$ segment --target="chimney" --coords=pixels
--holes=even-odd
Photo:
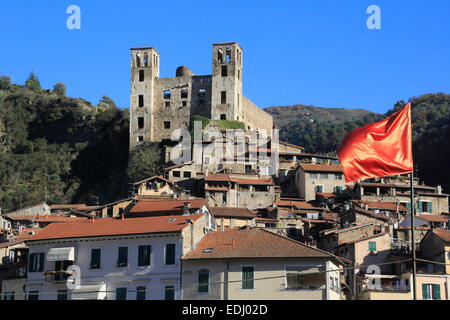
[[[125,220],[124,215],[124,213],[121,214],[121,219],[122,221]]]
[[[190,211],[189,211],[191,203],[190,205],[190,202],[185,202],[183,206],[183,215],[190,215]]]
[[[437,185],[437,192],[438,194],[442,194],[442,186],[441,185]]]

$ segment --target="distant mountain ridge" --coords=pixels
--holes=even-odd
[[[367,116],[374,116],[372,115],[380,116],[380,114],[363,109],[337,108],[326,108],[309,105],[296,104],[291,106],[274,106],[265,108],[264,110],[273,116],[275,124],[280,128],[282,128],[294,121],[303,120],[313,122],[317,121],[320,122],[326,121],[341,122],[360,120]]]

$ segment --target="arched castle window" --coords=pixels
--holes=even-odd
[[[140,67],[141,65],[141,59],[139,55],[140,54],[136,54],[136,63],[137,67]]]
[[[163,98],[166,99],[171,99],[171,90],[167,90],[163,91]]]
[[[230,63],[231,59],[231,57],[232,53],[231,48],[227,48],[226,51],[226,63]]]
[[[221,48],[219,48],[218,51],[218,59],[219,63],[223,63],[223,52]]]
[[[147,67],[148,65],[148,54],[146,53],[144,53],[144,66]]]

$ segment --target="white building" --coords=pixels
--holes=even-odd
[[[169,216],[121,219],[104,219],[54,224],[48,226],[26,243],[30,247],[27,286],[28,299],[50,300],[65,299],[83,300],[90,299],[105,299],[109,300],[122,299],[134,300],[138,299],[149,300],[179,299],[181,267],[181,256],[192,250],[204,235],[215,229],[215,221],[209,213],[181,216]],[[80,280],[80,286],[72,290],[68,287],[78,275]],[[76,266],[71,275],[64,271],[70,266]]]

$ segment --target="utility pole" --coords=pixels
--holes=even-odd
[[[410,175],[411,205],[411,237],[412,259],[412,273],[413,277],[412,280],[413,300],[416,300],[416,255],[415,234],[415,214],[414,195],[414,191],[413,178],[414,170]]]

